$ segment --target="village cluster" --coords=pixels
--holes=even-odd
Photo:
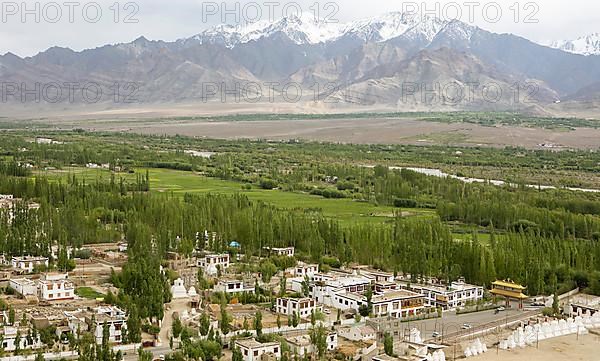
[[[109,343],[126,355],[135,355],[140,346],[148,348],[158,360],[179,346],[179,335],[173,335],[174,321],[193,331],[195,338],[207,338],[199,332],[203,318],[209,318],[211,331],[220,336],[225,346],[224,358],[231,358],[231,347],[240,351],[244,361],[280,360],[286,352],[288,358],[307,359],[322,353],[338,359],[386,361],[437,361],[478,355],[495,346],[508,350],[519,344],[528,345],[532,342],[523,338],[524,334],[542,333],[547,339],[559,325],[541,313],[543,308],[551,306],[552,299],[525,296],[525,288],[509,280],[499,280],[489,289],[467,283],[462,279],[450,281],[387,272],[356,264],[339,268],[300,261],[294,247],[264,248],[261,256],[243,254],[239,243],[232,241],[224,252],[196,251],[191,258],[171,252],[162,267],[163,274],[175,275],[171,288],[172,301],[165,306],[165,315],[155,332],[144,330],[142,343],[124,344],[128,315],[120,308],[103,302],[107,293],[118,294],[119,290],[109,282],[110,275],[119,271],[127,260],[127,242],[84,246],[85,259],[74,257],[75,269],[62,273],[48,271],[59,250],[55,248],[49,257],[18,256],[0,259],[2,266],[0,276],[5,291],[2,300],[0,344],[3,353],[47,351],[48,359],[75,355],[69,343],[83,331],[90,331],[100,345],[108,327]],[[591,329],[600,316],[600,298],[572,293],[560,299],[566,314],[575,317],[559,332],[583,332],[579,328]],[[275,258],[289,260],[290,267],[278,270],[268,277],[255,270],[249,272],[247,264]],[[322,345],[317,345],[312,334],[316,326],[326,330]],[[231,320],[231,331],[221,332],[220,321],[225,313]],[[258,337],[255,322],[260,313],[260,333],[277,336],[266,340]],[[53,332],[50,337],[42,331],[49,329]]]

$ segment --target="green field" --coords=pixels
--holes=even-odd
[[[105,296],[104,294],[100,293],[93,289],[89,287],[80,287],[76,289],[75,294],[83,298],[92,299],[104,298]]]
[[[298,192],[288,192],[277,190],[266,190],[255,187],[249,190],[242,189],[242,183],[207,177],[189,172],[164,169],[150,169],[150,186],[152,192],[171,192],[177,195],[188,193],[204,194],[208,193],[219,194],[244,194],[250,199],[256,201],[262,201],[283,209],[304,211],[317,209],[321,210],[324,216],[350,223],[378,221],[383,222],[390,220],[394,213],[395,208],[387,206],[378,206],[371,203],[357,201],[350,199],[330,199]],[[111,175],[107,169],[66,168],[61,170],[44,171],[43,174],[51,178],[64,178],[74,175],[89,182],[93,182],[97,179],[110,179]],[[420,209],[403,209],[403,214],[407,216],[433,216],[436,212]],[[136,174],[117,174],[115,178],[135,179]],[[138,173],[143,174],[146,169],[137,169]]]

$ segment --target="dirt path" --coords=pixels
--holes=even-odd
[[[170,334],[173,322],[173,313],[181,314],[185,310],[190,311],[191,309],[188,305],[189,299],[175,299],[170,303],[165,305],[165,312],[161,328],[159,335],[159,341],[161,345],[169,345]]]

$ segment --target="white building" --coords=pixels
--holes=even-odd
[[[292,353],[296,354],[302,358],[305,354],[312,354],[317,352],[316,347],[312,343],[308,334],[292,337],[286,338],[286,341],[290,348]],[[332,332],[328,334],[326,339],[327,343],[327,351],[334,351],[338,346],[338,336],[336,332]]]
[[[373,296],[371,301],[372,305],[372,311],[375,317],[386,316],[390,316],[394,318],[402,318],[415,316],[422,312],[424,308],[424,298],[421,294],[405,290],[398,290],[386,292],[381,295]]]
[[[383,294],[383,293],[391,291],[400,289],[400,287],[396,282],[381,281],[377,282],[373,285],[373,292],[376,294]]]
[[[353,326],[351,327],[345,327],[338,330],[339,336],[347,339],[353,341],[357,341],[376,340],[376,331],[372,327],[368,326]]]
[[[310,317],[312,313],[320,310],[320,307],[317,305],[315,300],[311,298],[302,298],[298,299],[292,298],[278,298],[276,304],[276,312],[280,314],[288,315],[289,316],[295,314],[299,315],[301,319]]]
[[[229,254],[209,254],[198,260],[198,267],[202,268],[205,275],[214,276],[218,274],[219,269],[223,271],[230,266],[230,258]]]
[[[341,309],[358,308],[358,304],[356,307],[350,306],[349,300],[340,301],[340,295],[353,294],[360,295],[367,291],[371,284],[371,280],[363,276],[341,273],[330,272],[326,274],[320,273],[313,275],[313,283],[311,286],[311,296],[319,303],[329,306]],[[354,297],[352,295],[348,297]]]
[[[243,356],[244,361],[260,361],[262,355],[273,355],[277,359],[281,359],[281,348],[279,342],[275,342],[259,343],[255,339],[251,338],[249,339],[243,339],[235,341],[235,346],[239,348]]]
[[[271,247],[264,247],[273,255],[282,256],[293,257],[295,253],[295,248],[293,247],[275,247],[269,248]]]
[[[470,303],[475,303],[483,298],[484,294],[483,287],[474,285],[468,284],[461,280],[452,282],[449,286],[438,284],[427,283],[423,284],[415,283],[409,283],[405,282],[401,283],[401,287],[421,294],[425,297],[425,306],[428,307],[442,308],[442,310],[454,310],[459,307],[463,307]]]
[[[99,345],[102,341],[104,324],[106,323],[109,329],[109,343],[120,343],[122,340],[122,330],[127,328],[127,320],[126,313],[117,307],[111,306],[103,306],[90,311],[79,310],[75,311],[65,311],[64,313],[68,323],[68,327],[74,335],[79,331],[91,331],[94,335],[95,339]],[[95,319],[95,325],[91,325],[93,319]]]
[[[342,310],[353,310],[358,311],[361,305],[366,305],[367,303],[366,297],[364,295],[356,293],[349,293],[344,291],[340,291],[331,297],[331,303],[329,306]]]
[[[20,278],[22,279],[10,279],[9,283],[9,287],[19,294],[24,297],[37,295],[37,291],[38,289],[36,283],[29,279]]]
[[[94,335],[98,344],[102,343],[103,331],[103,327],[106,322],[109,328],[109,343],[119,343],[122,341],[121,337],[123,328],[127,328],[126,319],[126,313],[117,307],[111,306],[107,306],[105,307],[100,307],[95,310],[95,319],[96,323],[94,333]]]
[[[14,269],[29,273],[33,272],[35,267],[43,265],[47,267],[49,265],[49,261],[47,257],[33,257],[28,256],[24,257],[13,257],[11,263],[11,264]]]
[[[43,280],[39,280],[39,291],[40,299],[46,301],[53,301],[74,299],[75,295],[75,288],[72,282],[68,278],[68,274],[46,274]]]
[[[303,277],[301,278],[307,277],[311,278],[312,277],[319,272],[319,265],[317,264],[308,264],[301,262],[299,262],[297,266],[293,269],[293,273],[294,277]]]
[[[368,304],[365,293],[371,286],[371,282],[376,282],[375,287],[378,291],[374,292],[371,300],[372,310],[375,316],[390,316],[396,318],[410,317],[418,314],[425,308],[423,296],[419,293],[399,289],[395,283],[387,281],[386,277],[379,278],[378,282],[375,277],[368,278],[363,275],[327,273],[329,274],[318,274],[313,277],[312,296],[318,302],[338,309],[359,311],[360,307]]]
[[[253,285],[246,283],[242,280],[228,279],[220,279],[213,289],[217,292],[221,292],[233,294],[238,293],[254,293],[255,290]]]
[[[20,335],[20,342],[19,342],[21,350],[30,349],[36,349],[44,347],[44,344],[40,341],[39,336],[35,339],[28,340],[28,329],[6,326],[4,326],[2,330],[2,347],[4,351],[11,352],[16,350],[16,343],[17,333],[21,334]]]
[[[380,282],[393,282],[395,281],[394,274],[392,273],[376,270],[374,270],[366,268],[361,268],[363,269],[358,269],[358,274],[365,277],[370,279],[373,283]]]

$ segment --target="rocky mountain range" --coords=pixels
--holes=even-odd
[[[564,40],[551,42],[549,45],[550,47],[576,54],[587,55],[600,55],[600,33],[594,33],[584,36],[580,37],[574,40]]]
[[[160,103],[198,101],[240,101],[236,98],[266,100],[335,102],[339,104],[368,105],[380,104],[409,109],[438,107],[483,110],[520,109],[538,111],[547,105],[562,101],[583,102],[596,101],[600,92],[600,61],[598,36],[544,46],[511,34],[496,34],[459,21],[446,21],[416,14],[389,13],[382,16],[341,24],[315,19],[309,15],[293,16],[272,22],[259,22],[245,26],[218,25],[191,37],[171,42],[151,41],[141,37],[132,42],[76,52],[66,48],[51,48],[32,57],[22,58],[10,53],[0,56],[0,74],[3,102],[78,103],[109,103],[113,102]],[[302,95],[297,98],[289,95],[291,89]],[[98,98],[98,87],[103,95]]]

